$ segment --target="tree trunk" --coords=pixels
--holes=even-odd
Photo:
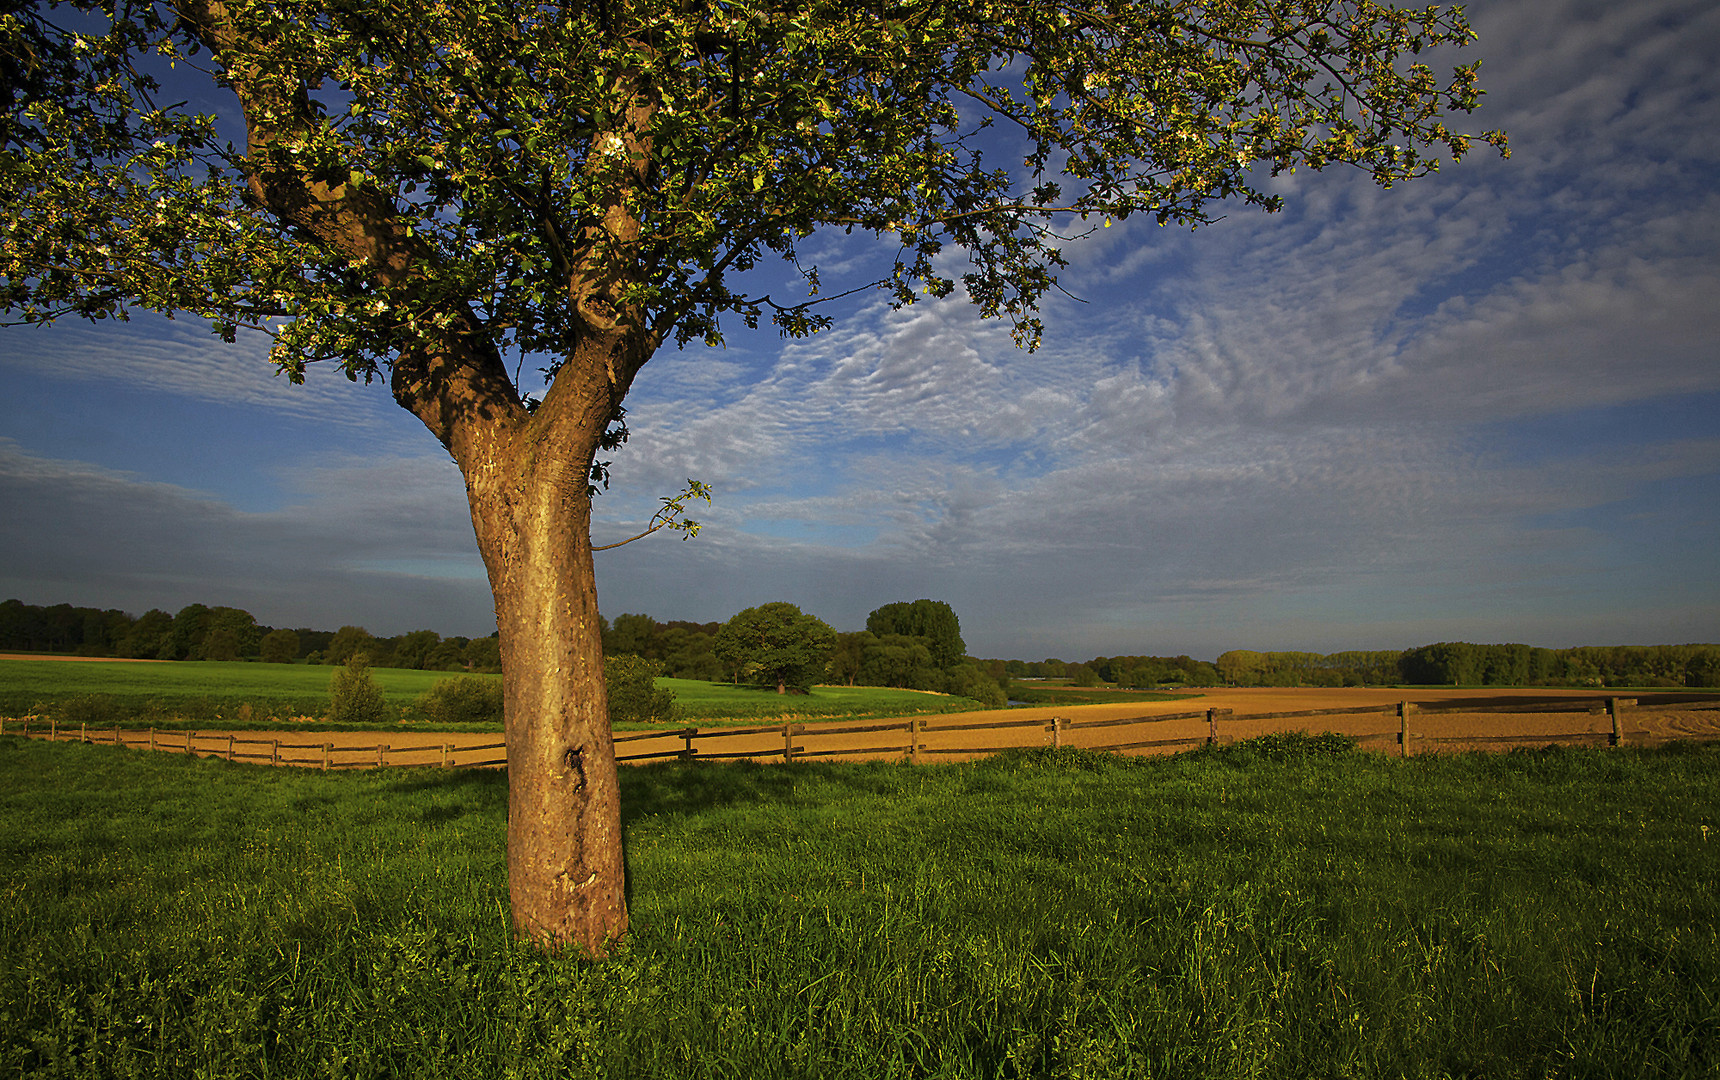
[[[509,775],[508,869],[513,922],[516,932],[555,950],[572,947],[599,958],[627,928],[619,815],[618,778],[607,711],[599,617],[589,535],[590,499],[585,485],[590,456],[581,446],[530,438],[495,469],[465,467],[473,521],[495,599],[504,677],[504,704]]]

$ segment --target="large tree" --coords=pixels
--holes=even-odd
[[[132,308],[203,316],[227,339],[248,326],[274,337],[273,362],[296,381],[314,361],[339,365],[353,380],[386,377],[397,402],[420,418],[460,466],[500,625],[510,770],[509,867],[514,920],[522,934],[599,953],[625,928],[616,777],[604,698],[589,522],[592,496],[607,476],[598,454],[624,437],[622,402],[642,366],[665,343],[719,342],[725,316],[805,335],[825,324],[817,268],[799,259],[799,243],[821,227],[861,231],[896,245],[870,284],[902,304],[959,291],[986,315],[1011,319],[1023,344],[1038,340],[1035,303],[1054,283],[1065,234],[1143,213],[1163,223],[1202,224],[1224,202],[1277,207],[1264,178],[1295,166],[1357,165],[1388,187],[1463,154],[1470,141],[1445,119],[1477,104],[1474,64],[1443,79],[1421,61],[1432,46],[1466,44],[1472,35],[1458,9],[1399,10],[1367,0],[783,0],[604,0],[573,4],[480,0],[266,2],[262,0],[67,0],[67,4],[0,8],[0,305],[24,321],[122,316]],[[744,270],[774,256],[804,271],[810,292],[793,299],[750,291]],[[190,77],[230,97],[241,131],[179,105]],[[553,380],[537,401],[512,376],[524,361]]]
[[[866,631],[879,635],[904,635],[923,638],[936,666],[946,669],[959,665],[966,655],[966,646],[961,636],[959,619],[948,603],[927,599],[910,602],[898,602],[887,604],[871,612],[866,621]]]
[[[712,645],[716,656],[747,680],[775,685],[777,694],[809,692],[815,680],[822,676],[837,642],[837,634],[827,623],[787,602],[773,602],[742,610],[720,628]]]

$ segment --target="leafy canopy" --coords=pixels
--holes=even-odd
[[[837,634],[827,623],[787,602],[773,602],[740,611],[718,630],[712,648],[717,657],[746,679],[777,684],[779,692],[793,690],[806,693],[822,674],[837,642]]]
[[[1399,10],[1366,0],[870,0],[702,0],[519,4],[497,0],[137,3],[70,0],[0,14],[0,303],[16,320],[122,316],[132,307],[205,316],[229,337],[243,324],[275,336],[274,360],[296,380],[309,362],[328,360],[367,380],[398,356],[459,328],[509,357],[547,356],[551,374],[585,335],[624,333],[648,352],[667,340],[720,342],[724,315],[802,335],[826,325],[818,267],[801,261],[803,241],[829,226],[893,239],[898,251],[876,285],[900,305],[962,289],[984,314],[1012,319],[1020,342],[1037,343],[1036,302],[1053,286],[1065,232],[1146,213],[1163,223],[1203,224],[1226,199],[1276,209],[1263,178],[1300,166],[1356,165],[1386,187],[1463,156],[1471,140],[1446,121],[1477,106],[1476,63],[1439,77],[1420,54],[1473,38],[1460,9]],[[782,297],[750,291],[740,275],[766,257],[785,259],[803,272],[808,294]],[[248,119],[244,138],[196,106],[211,80],[238,93]],[[1479,136],[1505,150],[1502,132]]]
[[[936,666],[947,669],[961,663],[965,657],[966,647],[960,632],[959,619],[948,603],[927,599],[910,602],[898,602],[887,604],[871,612],[866,621],[866,630],[877,635],[904,635],[923,639]]]

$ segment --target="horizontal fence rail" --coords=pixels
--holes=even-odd
[[[614,734],[617,762],[638,763],[661,760],[739,759],[791,761],[853,757],[896,758],[914,762],[951,756],[978,756],[1045,745],[1115,752],[1161,751],[1215,745],[1233,740],[1235,725],[1345,717],[1390,716],[1397,721],[1390,729],[1346,734],[1360,744],[1387,742],[1406,758],[1416,745],[1497,746],[1564,743],[1626,745],[1625,714],[1664,711],[1720,711],[1720,699],[1641,706],[1635,698],[1609,697],[1487,706],[1401,701],[1393,704],[1240,714],[1222,708],[1099,719],[1000,719],[941,723],[922,717],[849,724],[808,724],[803,722],[705,729],[691,726]],[[506,766],[506,742],[358,746],[178,730],[62,727],[54,719],[0,719],[0,734],[99,744],[322,770],[407,766],[453,768]],[[1608,717],[1607,729],[1523,734],[1470,733],[1438,735],[1414,729],[1413,716],[1571,714]],[[1162,725],[1204,721],[1204,731],[1171,737],[1146,737]],[[1006,732],[1037,740],[1013,742],[974,735]],[[1279,732],[1307,730],[1304,725],[1274,727]],[[1105,732],[1094,739],[1074,735]]]

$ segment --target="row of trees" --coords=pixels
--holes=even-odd
[[[956,612],[945,602],[926,599],[888,604],[869,614],[865,630],[834,634],[828,652],[784,683],[787,689],[822,681],[949,692],[987,702],[1000,698],[1008,679],[1067,679],[1079,686],[1348,686],[1410,684],[1485,685],[1720,686],[1720,645],[1598,646],[1552,649],[1519,644],[1436,643],[1407,650],[1313,652],[1229,650],[1213,661],[1151,655],[1099,656],[1083,663],[1050,658],[1039,661],[977,659],[967,656]],[[330,630],[266,627],[241,608],[192,604],[173,614],[154,608],[137,617],[123,611],[62,604],[42,607],[11,599],[0,603],[0,651],[179,660],[303,662],[343,665],[362,650],[373,666],[433,670],[497,671],[501,667],[498,638],[443,637],[430,629],[381,638],[356,625]],[[652,660],[656,675],[723,682],[750,676],[752,658],[718,649],[723,622],[658,621],[645,614],[625,614],[601,622],[605,654]],[[808,633],[798,608],[781,604],[748,609],[748,620],[783,618]]]
[[[1398,662],[1402,681],[1427,684],[1645,686],[1720,687],[1720,645],[1704,644],[1645,646],[1589,646],[1554,650],[1519,644],[1480,645],[1448,641],[1405,651]]]
[[[741,611],[725,623],[658,622],[643,614],[624,614],[602,624],[606,656],[636,656],[659,665],[662,673],[671,677],[755,682],[775,686],[782,692],[804,692],[817,682],[908,688],[948,693],[999,706],[1005,704],[1001,666],[967,657],[957,615],[946,602],[925,599],[888,604],[870,613],[864,631],[839,633],[821,620],[786,602],[768,603]]]
[[[659,622],[645,614],[621,614],[611,623],[607,618],[599,618],[605,657],[634,656],[661,664],[661,674],[669,677],[710,681],[725,681],[733,674],[717,657],[714,650],[715,637],[723,624],[716,622],[699,623],[679,620]]]
[[[1354,650],[1327,654],[1293,651],[1229,650],[1210,662],[1178,657],[1140,656],[1097,657],[1082,664],[1055,659],[1033,662],[1014,660],[981,662],[1000,666],[1008,677],[1026,679],[1067,679],[1078,686],[1095,686],[1103,682],[1127,687],[1228,685],[1250,687],[1434,685],[1720,687],[1720,644],[1584,647],[1550,649],[1518,644],[1480,644],[1445,642],[1404,650]]]
[[[250,612],[233,607],[190,604],[174,614],[154,608],[137,617],[116,609],[100,609],[68,605],[38,606],[11,599],[0,604],[0,651],[69,653],[86,656],[172,660],[298,662],[344,665],[358,652],[366,653],[372,666],[441,670],[500,671],[498,638],[443,637],[433,630],[419,630],[391,637],[376,637],[361,627],[345,626],[335,631],[307,628],[277,628],[260,624]]]
[[[1214,665],[1224,683],[1240,686],[1340,686],[1385,685],[1418,681],[1404,677],[1400,663],[1405,652],[1399,650],[1369,651],[1348,651],[1331,654],[1290,651],[1231,650],[1219,656]]]
[[[1443,642],[1405,650],[1344,651],[1330,654],[1290,651],[1230,650],[1210,664],[1179,658],[1098,658],[1086,664],[1107,680],[1125,685],[1182,684],[1286,687],[1305,686],[1448,685],[1547,686],[1720,687],[1720,644],[1583,647],[1551,649],[1518,644],[1482,644]],[[1135,668],[1134,661],[1155,662]]]

